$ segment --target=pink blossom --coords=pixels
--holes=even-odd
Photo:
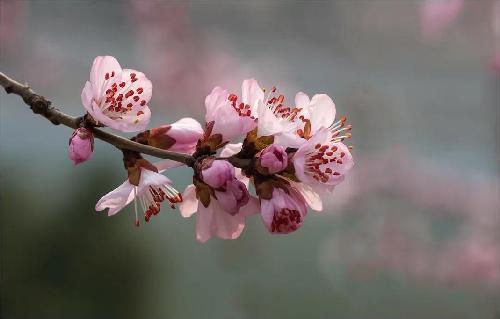
[[[247,204],[241,207],[238,213],[234,214],[228,213],[216,198],[211,198],[210,203],[207,207],[200,203],[196,196],[196,187],[191,184],[186,189],[183,194],[183,201],[180,205],[180,211],[182,216],[186,218],[191,216],[197,212],[196,233],[196,239],[201,242],[207,242],[213,235],[223,239],[235,239],[240,236],[245,226],[245,220],[247,216],[257,213],[259,209],[257,200],[253,197],[250,198]]]
[[[288,163],[288,156],[283,146],[273,144],[263,150],[260,155],[259,159],[259,163],[260,167],[264,168],[269,174],[274,174],[283,171],[287,167]]]
[[[176,122],[166,125],[151,129],[148,137],[147,138],[149,145],[160,148],[176,152],[192,154],[195,150],[198,141],[203,135],[203,129],[198,121],[191,118],[182,118]]]
[[[491,65],[494,72],[500,73],[500,50],[494,54],[491,61]],[[500,5],[499,6],[500,8]],[[500,21],[500,18],[499,19]]]
[[[116,58],[109,56],[99,56],[94,59],[90,74],[90,81],[87,81],[81,95],[82,102],[88,112],[99,124],[103,124],[115,129],[126,132],[139,131],[145,129],[150,119],[151,113],[147,104],[150,100],[152,95],[152,84],[143,73],[129,69],[122,69]]]
[[[129,179],[114,190],[103,196],[98,202],[95,207],[96,211],[100,211],[108,209],[108,216],[112,216],[121,210],[127,205],[134,200],[135,214],[135,224],[139,225],[137,209],[137,200],[138,198],[144,213],[145,222],[148,222],[152,215],[157,215],[160,211],[160,206],[163,201],[168,200],[172,205],[176,203],[181,202],[182,198],[180,194],[171,185],[170,179],[163,175],[145,168],[140,168],[140,178],[137,186],[130,183]]]
[[[354,165],[353,159],[348,147],[341,142],[342,137],[335,136],[330,129],[322,129],[299,148],[293,157],[293,162],[295,169],[295,174],[300,181],[311,186],[313,190],[318,191],[325,190],[333,190],[334,186],[339,184],[344,180],[346,175]]]
[[[481,236],[476,236],[452,242],[443,252],[438,260],[438,265],[437,274],[440,280],[453,283],[458,282],[464,283],[483,282],[495,286],[500,285],[500,245],[493,240],[479,237]]]
[[[213,160],[213,158],[208,158],[203,161],[202,166],[205,165],[207,166],[203,168],[201,173],[203,181],[210,186],[214,188],[218,188],[222,187],[235,178],[235,171],[233,166],[228,161],[224,160]]]
[[[464,0],[424,0],[420,5],[420,20],[422,37],[427,40],[434,40],[440,37],[446,27],[456,20],[463,8],[464,4]]]
[[[302,224],[307,212],[306,204],[304,198],[298,192],[291,188],[290,187],[286,193],[283,189],[275,187],[273,191],[271,200],[261,199],[261,214],[263,222],[270,232],[274,234],[286,234],[297,230]]]
[[[275,144],[291,147],[298,147],[317,132],[320,129],[330,127],[334,124],[336,109],[333,101],[327,94],[315,94],[311,100],[309,96],[302,92],[297,93],[295,97],[295,106],[286,106],[284,95],[277,95],[274,87],[263,103],[260,103],[258,110],[258,135],[262,136],[275,135]]]
[[[93,151],[94,138],[91,131],[85,128],[78,128],[73,132],[72,136],[69,141],[68,155],[71,160],[77,165],[86,161],[90,159],[92,155]]]
[[[206,123],[214,122],[212,134],[221,134],[224,142],[239,138],[256,127],[256,110],[259,103],[263,98],[264,93],[258,84],[254,79],[244,80],[242,86],[242,94],[240,102],[236,94],[229,94],[229,92],[219,87],[215,87],[205,100],[206,112]]]

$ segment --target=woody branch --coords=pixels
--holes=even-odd
[[[15,94],[21,97],[25,103],[29,106],[34,113],[42,116],[49,120],[52,124],[57,125],[61,124],[71,128],[75,129],[84,124],[86,120],[84,116],[78,117],[73,117],[62,112],[55,107],[51,105],[51,101],[38,94],[26,84],[22,84],[0,72],[0,84],[5,90],[7,94]],[[121,150],[128,150],[137,152],[163,159],[167,159],[190,165],[194,162],[194,157],[185,154],[169,151],[146,145],[141,144],[111,133],[106,132],[98,128],[92,127],[92,130],[95,137],[112,145]]]

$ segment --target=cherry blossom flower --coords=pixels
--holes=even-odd
[[[276,144],[289,147],[298,147],[322,128],[330,127],[334,121],[336,110],[333,100],[327,94],[315,94],[311,100],[309,96],[302,92],[297,93],[295,97],[295,106],[286,106],[284,95],[277,94],[274,86],[263,103],[260,104],[258,111],[258,136],[263,136],[274,135]]]
[[[84,162],[90,159],[92,155],[93,151],[94,138],[93,137],[92,132],[85,128],[78,128],[73,132],[72,136],[69,141],[68,156],[74,163],[76,165]]]
[[[182,201],[182,198],[178,191],[171,186],[171,181],[165,176],[159,173],[144,167],[140,167],[140,178],[137,186],[128,179],[114,190],[103,196],[98,202],[95,207],[96,211],[100,211],[108,209],[108,216],[113,216],[134,200],[135,216],[135,222],[137,226],[139,225],[137,201],[139,201],[144,213],[145,222],[148,222],[153,215],[157,215],[160,211],[161,203],[166,200],[170,202],[171,206]]]
[[[302,195],[292,188],[288,188],[286,191],[278,187],[274,187],[272,194],[272,198],[266,199],[261,198],[261,215],[263,222],[269,231],[274,234],[286,234],[297,230],[302,224],[307,212],[305,200]]]
[[[237,95],[229,92],[219,87],[215,87],[205,100],[206,112],[206,123],[214,122],[212,134],[221,134],[224,142],[236,139],[242,136],[256,127],[256,119],[255,119],[257,107],[260,102],[263,98],[264,94],[257,82],[254,79],[244,80],[242,86],[242,95],[240,101]]]
[[[121,131],[128,132],[139,131],[145,129],[150,119],[151,113],[147,104],[150,100],[152,95],[152,84],[143,73],[129,69],[122,69],[116,58],[109,56],[99,56],[94,59],[90,74],[90,81],[87,81],[81,95],[82,102],[88,112],[98,124],[102,124]]]
[[[297,178],[302,182],[310,186],[316,192],[324,190],[333,190],[333,187],[343,181],[346,175],[354,164],[353,159],[348,147],[341,142],[346,136],[339,136],[338,130],[327,129],[322,129],[299,148],[293,156],[293,162]]]

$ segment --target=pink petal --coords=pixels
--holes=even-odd
[[[199,205],[199,210],[197,216],[196,236],[198,241],[205,242],[213,236],[216,235],[223,239],[235,239],[239,237],[244,228],[244,217],[237,215],[233,216],[223,211],[219,204],[214,200],[212,200],[210,205],[207,209],[203,205]]]
[[[122,69],[119,63],[114,57],[110,56],[99,56],[94,59],[90,74],[90,81],[92,85],[93,91],[93,96],[98,97],[104,94],[104,89],[103,85],[106,81],[106,74],[111,75],[113,71],[116,77],[122,73]]]
[[[187,218],[193,215],[198,209],[199,202],[198,201],[196,197],[196,190],[195,186],[191,184],[187,186],[182,196],[183,200],[179,206],[180,211],[182,216],[185,218]]]
[[[302,183],[297,183],[291,182],[293,183],[293,187],[298,190],[300,194],[304,197],[305,200],[307,205],[312,209],[316,211],[321,211],[323,210],[323,206],[321,198],[318,193],[315,192],[312,188],[312,187],[306,184]]]
[[[182,119],[170,125],[170,130],[166,134],[171,138],[175,139],[175,144],[169,149],[172,151],[187,153],[192,153],[195,149],[197,141],[203,136],[204,131],[200,123],[194,119],[190,118],[182,118]]]
[[[134,199],[134,186],[130,184],[128,180],[127,180],[114,190],[103,196],[98,202],[95,207],[96,211],[101,211],[108,208],[108,216],[111,216],[115,214],[128,204]]]
[[[295,106],[298,108],[306,109],[309,107],[310,101],[309,96],[306,94],[302,92],[298,92],[295,97]]]
[[[149,123],[151,116],[151,112],[149,107],[145,106],[141,111],[137,111],[130,115],[124,115],[118,119],[111,119],[106,116],[108,125],[103,120],[103,123],[110,127],[123,132],[132,132],[141,131],[146,129]]]
[[[82,91],[81,96],[82,103],[89,113],[93,113],[92,101],[93,97],[93,91],[91,83],[88,81],[87,81]]]
[[[116,94],[125,94],[131,90],[134,94],[129,97],[123,99],[123,104],[126,105],[131,102],[134,110],[142,110],[141,102],[147,105],[151,99],[152,95],[152,84],[150,80],[146,77],[144,73],[131,69],[124,69],[122,73],[121,80],[126,84],[122,87],[119,86],[119,89]],[[136,101],[134,99],[135,95],[140,98]],[[132,80],[134,73],[136,80]]]
[[[257,109],[258,101],[264,101],[264,93],[262,89],[258,83],[255,79],[248,79],[243,81],[242,86],[242,102],[251,106],[252,113],[256,114]]]
[[[251,196],[250,197],[249,202],[244,206],[240,208],[239,215],[246,217],[257,214],[260,212],[260,203],[258,198]]]
[[[226,102],[227,104],[228,92],[219,87],[215,87],[210,94],[206,97],[205,101],[206,113],[206,122],[210,122],[216,120],[216,114],[219,108]]]
[[[237,143],[235,144],[228,144],[225,146],[221,152],[220,156],[223,157],[229,157],[236,154],[241,151],[242,147],[242,143]]]

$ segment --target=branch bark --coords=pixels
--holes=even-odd
[[[52,105],[50,101],[38,94],[27,85],[22,84],[0,72],[0,84],[8,94],[15,94],[21,97],[25,103],[29,106],[34,113],[43,116],[55,125],[61,124],[74,129],[78,128],[85,118],[81,117],[73,117],[60,111]],[[141,144],[111,133],[106,132],[100,129],[94,127],[92,129],[94,137],[106,142],[122,150],[123,149],[134,151],[163,159],[167,159],[183,163],[191,166],[195,159],[190,155],[169,151],[146,145]]]

